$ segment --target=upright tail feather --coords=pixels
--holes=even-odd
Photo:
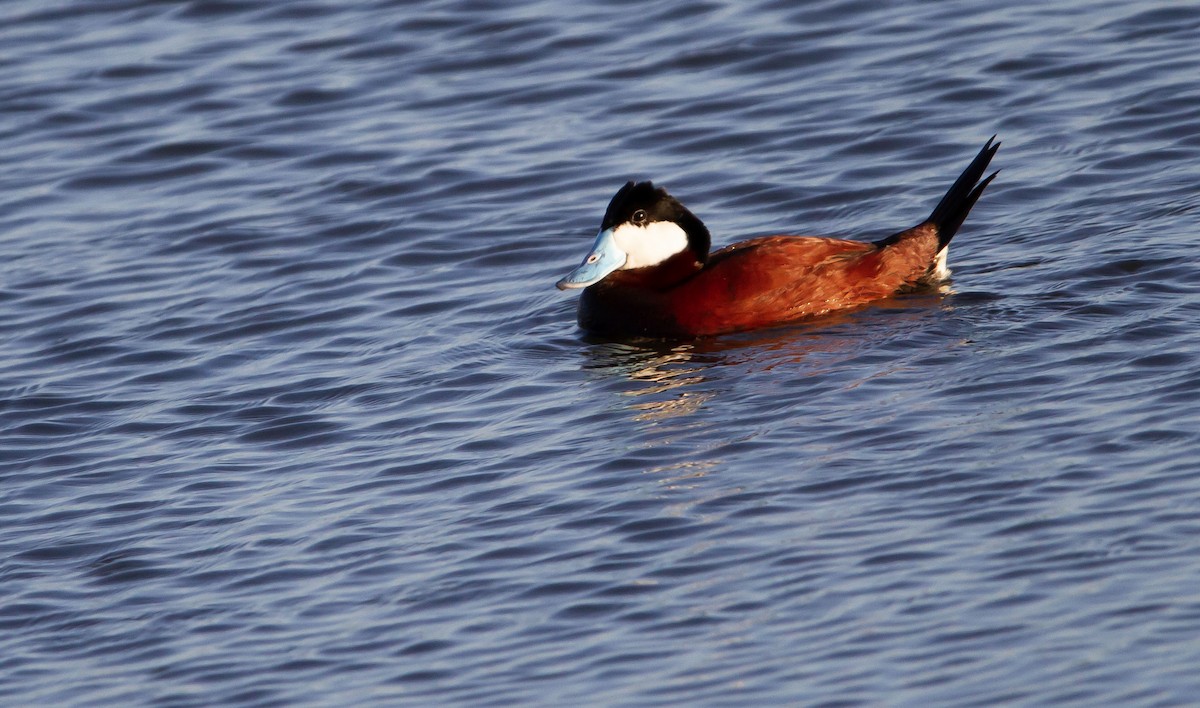
[[[970,211],[985,189],[999,172],[994,172],[984,180],[980,180],[1000,145],[993,136],[959,177],[934,209],[927,221],[936,227],[939,239],[939,252],[945,249],[964,221]]]

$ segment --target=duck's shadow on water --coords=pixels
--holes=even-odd
[[[593,373],[619,395],[625,398],[636,419],[653,421],[689,415],[717,404],[731,393],[762,393],[764,388],[801,378],[837,377],[847,386],[879,369],[880,348],[930,326],[954,309],[941,293],[913,293],[849,313],[833,315],[786,327],[688,341],[640,340],[614,340],[583,334],[582,369]],[[873,366],[856,368],[855,364],[869,359]]]

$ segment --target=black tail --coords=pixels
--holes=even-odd
[[[955,182],[932,212],[927,222],[936,225],[939,237],[939,251],[947,246],[960,227],[970,211],[985,189],[998,173],[994,172],[984,180],[979,181],[1000,145],[993,136]]]

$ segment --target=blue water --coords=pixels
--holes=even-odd
[[[0,704],[321,705],[1184,704],[1200,693],[1200,157],[1200,7],[1176,2],[1056,2],[1006,9],[987,2],[512,2],[5,0],[0,13]],[[593,341],[574,327],[575,297],[552,286],[584,256],[610,195],[628,178],[656,179],[708,223],[717,244],[777,231],[875,239],[920,221],[983,142],[1000,134],[999,175],[954,242],[950,287],[803,326],[676,345]]]

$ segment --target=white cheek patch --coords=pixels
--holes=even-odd
[[[655,265],[685,250],[689,246],[686,232],[674,222],[652,222],[644,227],[626,223],[613,230],[614,241],[628,256],[621,269],[631,269]]]

